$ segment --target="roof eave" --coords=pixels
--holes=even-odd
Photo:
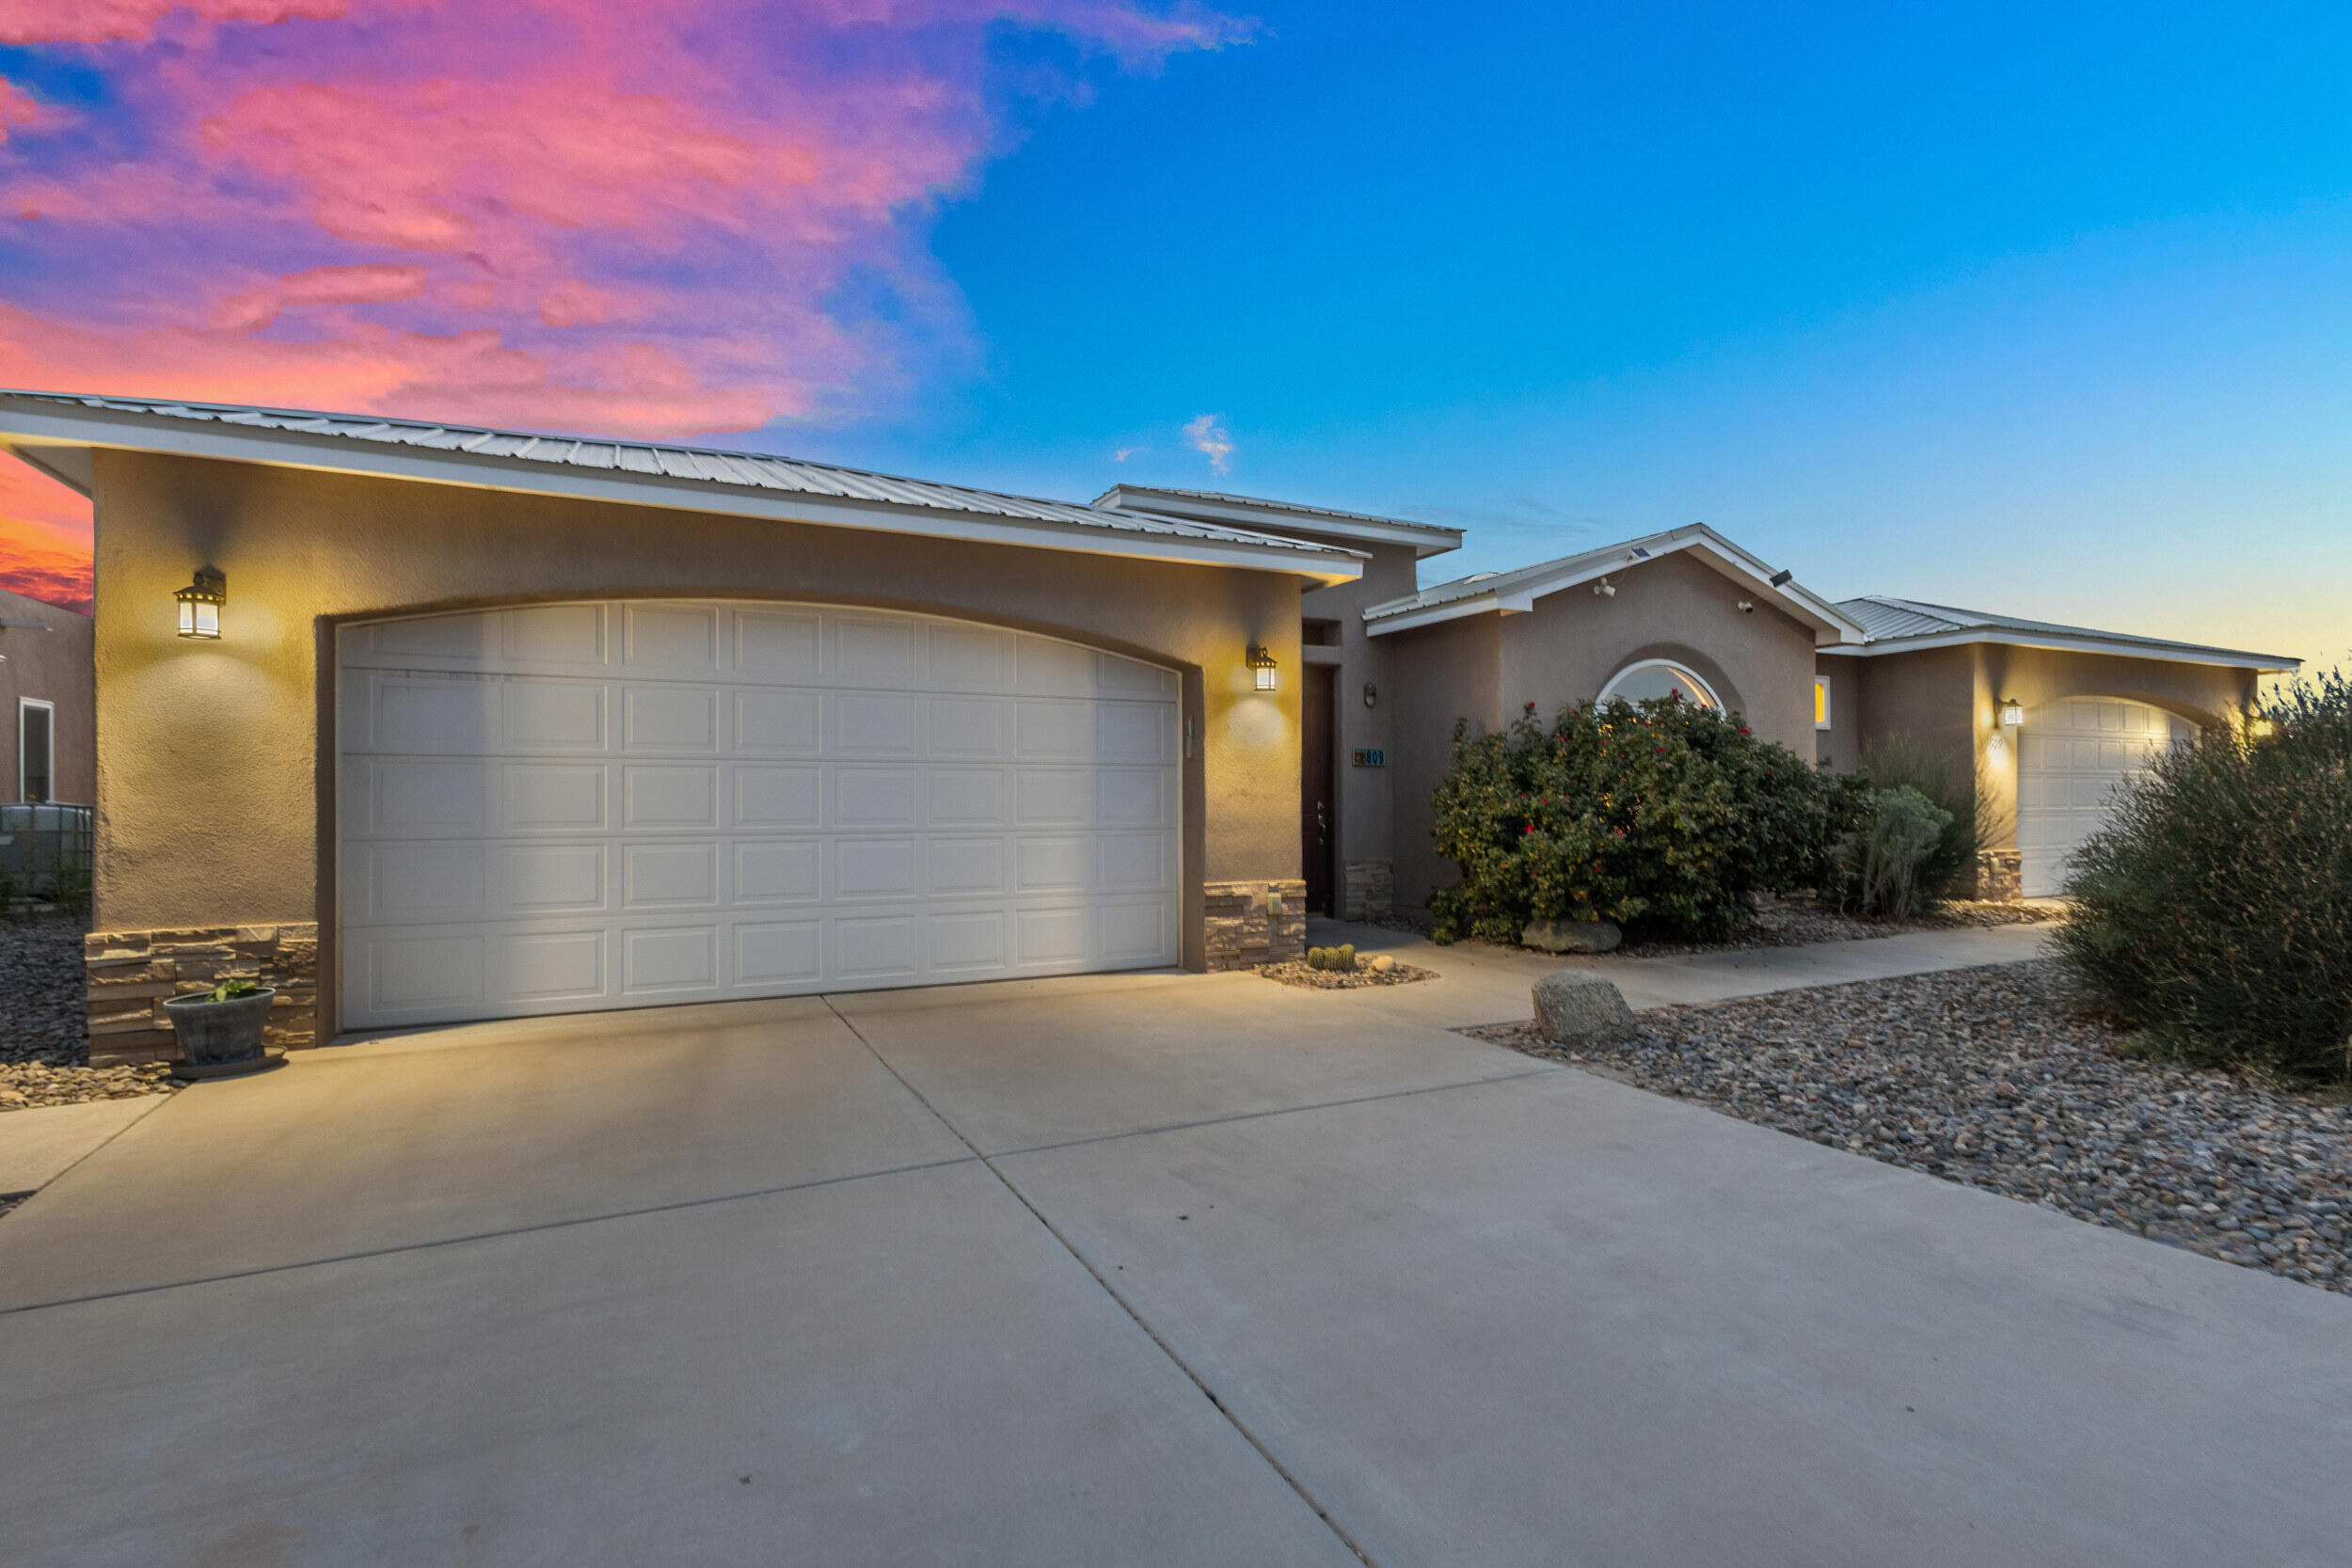
[[[1318,533],[1372,544],[1406,545],[1414,548],[1417,561],[1460,548],[1464,531],[1349,514],[1333,514],[1304,507],[1250,506],[1201,498],[1148,486],[1113,485],[1091,503],[1197,521],[1217,522],[1273,531],[1292,531]]]
[[[957,540],[1292,573],[1324,585],[1359,578],[1363,558],[1356,551],[1311,545],[1276,546],[1097,529],[1085,524],[765,488],[615,468],[601,469],[502,456],[365,444],[337,436],[179,420],[164,416],[99,408],[36,408],[0,404],[0,446],[87,494],[90,486],[66,476],[74,466],[63,454],[80,449],[135,451],[520,493]]]
[[[2203,664],[2276,673],[2298,671],[2304,662],[2301,658],[2243,651],[2141,641],[2119,636],[2077,637],[1992,628],[1968,629],[1869,641],[1862,646],[1823,647],[1820,652],[1851,657],[1865,657],[1983,643],[2066,652],[2090,653],[2169,662]]]

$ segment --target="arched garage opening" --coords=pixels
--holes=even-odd
[[[1052,637],[943,617],[830,604],[628,599],[504,608],[348,626],[338,636],[338,872],[342,1023],[359,1028],[1175,964],[1181,953],[1179,679],[1174,672]]]
[[[2152,705],[2122,698],[2088,696],[2058,699],[2028,710],[2018,734],[2017,823],[2021,890],[2029,898],[2061,894],[2074,850],[2103,825],[2118,790],[2147,770],[2170,743],[2193,739],[2198,731],[2191,723]]]

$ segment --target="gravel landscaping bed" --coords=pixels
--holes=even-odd
[[[164,1065],[93,1069],[88,1066],[81,921],[46,911],[0,925],[0,1112],[170,1092],[178,1086]]]
[[[1397,985],[1436,978],[1437,973],[1395,960],[1386,971],[1360,966],[1353,971],[1317,970],[1301,960],[1256,965],[1257,974],[1289,985],[1320,990],[1351,989]]]
[[[1660,1009],[1639,1015],[1640,1035],[1623,1044],[1569,1051],[1537,1038],[1532,1022],[1468,1030],[1472,1036],[1708,1105],[1758,1124],[2340,1292],[2352,1293],[2352,1105],[2340,1094],[2296,1092],[2128,1054],[2132,1037],[2075,1009],[2058,967],[2042,960],[1799,990],[1702,1007]]]

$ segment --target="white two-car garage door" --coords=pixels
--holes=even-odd
[[[1178,689],[1173,673],[1048,638],[933,617],[802,605],[622,601],[539,606],[350,626],[341,636],[339,805],[343,1023],[362,1027],[1173,964],[1179,959]]]
[[[2078,698],[2048,703],[2030,711],[2019,736],[2018,826],[2022,892],[2030,898],[2061,894],[2074,850],[2102,826],[2117,789],[2149,768],[2167,745],[2194,734],[2192,726],[2147,705],[2112,699]]]

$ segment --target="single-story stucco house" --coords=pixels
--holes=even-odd
[[[93,705],[92,620],[81,613],[0,589],[0,802],[88,804],[93,798],[96,762],[92,720]]]
[[[1867,747],[1901,736],[1943,758],[1955,779],[1976,778],[1985,846],[1971,892],[1994,899],[2056,894],[2068,852],[2097,825],[2117,783],[2148,767],[2153,745],[2249,711],[2260,675],[2296,670],[2296,658],[2200,646],[1877,597],[1829,602],[1705,525],[1692,525],[1516,570],[1417,587],[1418,562],[1459,546],[1458,530],[1212,493],[1121,485],[1101,502],[1344,544],[1367,556],[1358,578],[1307,589],[1302,595],[1306,742],[1302,763],[1302,866],[1310,910],[1366,918],[1422,907],[1455,873],[1431,847],[1430,794],[1445,771],[1454,721],[1495,729],[1533,704],[1546,717],[1573,703],[1617,694],[1634,701],[1676,690],[1700,704],[1740,713],[1757,736],[1847,769]]]
[[[2078,649],[1988,618],[1947,641],[1907,620],[1882,640],[1872,601],[1833,606],[1708,528],[1686,528],[1519,571],[1420,589],[1416,562],[1460,546],[1458,530],[1235,497],[1124,487],[1087,504],[1034,499],[756,454],[249,407],[0,392],[0,445],[92,498],[95,510],[95,927],[88,950],[93,1061],[173,1056],[162,998],[233,973],[276,984],[278,1044],[439,1022],[806,992],[1167,966],[1231,968],[1298,953],[1309,907],[1359,915],[1422,903],[1451,873],[1429,850],[1428,801],[1456,718],[1496,725],[1520,706],[1684,689],[1809,756],[1908,729],[1979,752],[2001,735],[1993,703],[2120,705],[2205,722],[2246,703],[2254,673],[2294,663],[2114,639]]]

